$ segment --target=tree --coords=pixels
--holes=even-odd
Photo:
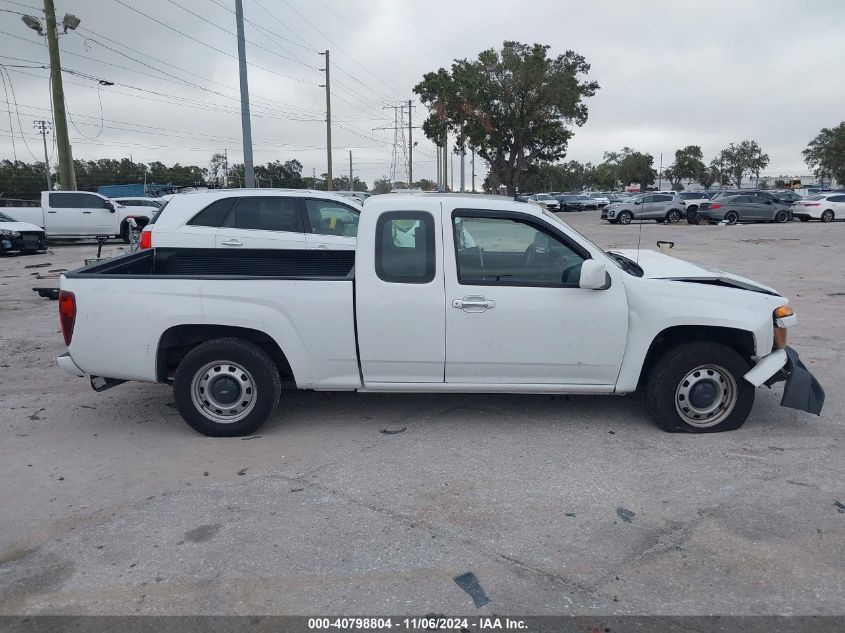
[[[455,133],[459,140],[486,161],[497,182],[505,184],[509,195],[514,195],[528,166],[540,161],[554,161],[564,156],[572,131],[570,125],[583,126],[588,114],[585,99],[594,95],[600,86],[583,78],[591,69],[584,57],[570,51],[551,59],[548,55],[549,46],[536,44],[531,46],[507,40],[500,51],[489,49],[481,52],[476,60],[456,59],[449,71],[443,68],[426,74],[414,90],[430,111],[423,125],[425,135],[442,148],[445,130]]]
[[[817,136],[809,142],[807,148],[802,151],[806,164],[814,170],[814,174],[821,180],[835,178],[842,185],[845,181],[845,120],[833,128],[823,128]]]
[[[373,192],[377,194],[381,194],[388,193],[392,190],[393,184],[387,176],[383,176],[374,182]]]
[[[209,161],[208,176],[208,184],[219,187],[223,187],[226,180],[228,164],[227,158],[224,153],[214,153]]]
[[[774,184],[775,185],[773,185],[775,189],[784,189],[788,186],[786,181],[782,179],[775,179]]]
[[[757,175],[759,181],[759,172],[769,164],[769,156],[763,152],[758,143],[753,140],[743,140],[739,144],[731,143],[728,148],[722,150],[719,155],[718,162],[720,172],[730,177],[737,189],[741,188],[741,184],[745,175]]]
[[[658,173],[653,167],[653,155],[639,152],[627,146],[616,152],[604,152],[604,162],[615,167],[617,179],[625,186],[636,183],[643,189],[654,183]]]
[[[673,185],[676,190],[684,179],[689,183],[697,180],[706,168],[703,162],[703,154],[700,146],[690,145],[675,151],[675,160],[670,169],[673,179]]]

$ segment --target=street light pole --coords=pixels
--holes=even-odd
[[[50,82],[51,86],[58,155],[60,183],[62,189],[71,191],[76,190],[76,181],[72,154],[67,125],[65,105],[55,9],[53,0],[44,0],[44,9],[46,20],[46,36],[48,47],[50,63]]]

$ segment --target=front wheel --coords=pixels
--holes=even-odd
[[[740,427],[746,420],[754,403],[755,388],[742,377],[749,369],[749,363],[733,349],[719,343],[707,342],[690,342],[670,349],[660,357],[648,378],[646,390],[647,408],[655,423],[662,429],[669,432],[707,433],[734,430]]]
[[[789,217],[787,212],[782,210],[777,213],[775,217],[775,221],[778,223],[784,223],[788,220],[788,216]]]
[[[618,216],[617,219],[619,223],[625,225],[630,224],[633,218],[633,214],[629,211],[621,211]]]
[[[277,366],[267,352],[251,342],[234,338],[221,338],[202,343],[189,352],[177,367],[173,385],[177,408],[185,421],[193,428],[204,435],[215,437],[231,437],[251,434],[267,420],[276,408],[281,394],[281,382]]]

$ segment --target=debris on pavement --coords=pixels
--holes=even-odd
[[[47,267],[52,265],[51,261],[46,263],[33,264],[25,265],[24,268],[29,269],[38,268],[42,268]]]
[[[243,441],[261,438],[263,436],[259,435],[253,435],[251,436],[250,436],[239,438]]]
[[[240,469],[242,470],[237,471],[237,475],[240,476],[244,476],[246,473],[248,469],[246,468]]]
[[[839,513],[845,513],[845,504],[839,501],[834,501],[834,505]]]
[[[379,431],[381,434],[388,435],[398,434],[403,432],[407,430],[407,427],[402,427],[401,429],[391,430],[393,429],[388,429],[386,428]]]
[[[477,578],[473,572],[466,572],[453,578],[457,585],[469,594],[472,598],[477,609],[490,602],[489,598],[481,587]]]
[[[635,513],[623,507],[618,507],[616,511],[617,516],[625,522],[627,523],[631,523],[633,519],[636,515]]]

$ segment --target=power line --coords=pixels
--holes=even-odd
[[[184,37],[233,59],[238,57],[187,34],[166,23],[159,20],[133,7],[121,0],[114,0],[115,2],[148,19]],[[315,85],[312,82],[278,72],[255,63],[249,62],[249,65],[269,73],[308,85]]]

